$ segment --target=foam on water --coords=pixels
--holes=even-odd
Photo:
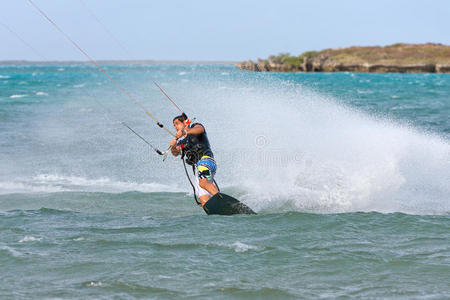
[[[183,190],[176,186],[153,182],[142,183],[119,181],[115,181],[105,177],[95,179],[91,179],[77,176],[68,176],[53,174],[41,174],[28,179],[25,178],[14,182],[8,181],[0,182],[0,194],[23,193],[49,193],[71,191],[105,192],[110,193],[120,193],[130,191],[136,191],[145,193],[160,192],[183,192]]]
[[[242,252],[246,252],[250,250],[258,250],[259,248],[255,246],[246,244],[238,241],[234,243],[230,246],[234,249],[234,251],[239,253]]]
[[[31,236],[26,236],[18,241],[20,242],[18,243],[33,242],[37,242],[42,240],[42,238],[38,238]]]
[[[12,181],[4,181],[0,183],[0,194],[26,193],[52,193],[56,192],[71,191],[68,189],[66,189],[59,186],[43,185],[37,185],[31,182],[26,183],[22,182]]]
[[[9,97],[14,99],[15,98],[22,98],[28,96],[25,94],[13,94],[15,95],[12,95]]]

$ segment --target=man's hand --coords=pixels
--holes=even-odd
[[[171,140],[170,144],[170,148],[172,155],[177,156],[181,153],[180,147],[175,145],[177,144],[177,139],[172,139],[174,140]]]
[[[178,132],[177,130],[176,137],[177,139],[182,138],[180,137],[184,136],[184,130],[179,130]]]

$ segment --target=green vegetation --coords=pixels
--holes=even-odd
[[[277,64],[281,64],[298,67],[299,66],[303,63],[303,59],[298,56],[292,56],[288,53],[280,53],[279,55],[275,56],[269,56],[268,61],[269,62]]]
[[[264,61],[268,63],[271,62],[277,64],[282,64],[288,66],[294,67],[298,67],[302,65],[306,59],[310,59],[318,55],[320,53],[316,51],[307,51],[298,56],[292,56],[288,53],[281,53],[276,56],[272,55],[273,56],[269,56],[268,60]]]
[[[264,60],[259,60],[255,63],[251,61],[240,63],[237,66],[245,70],[256,71],[297,72],[301,71],[306,72],[338,72],[342,71],[361,72],[431,72],[450,73],[450,46],[432,43],[422,44],[413,44],[397,43],[392,45],[383,47],[376,46],[366,47],[353,47],[333,49],[327,49],[320,51],[308,51],[297,56],[293,56],[288,53],[281,53],[277,55],[273,55]]]
[[[303,60],[311,59],[319,55],[319,52],[317,51],[309,51],[302,53],[299,57]]]

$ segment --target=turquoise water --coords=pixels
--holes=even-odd
[[[445,74],[369,74],[337,73],[297,74],[247,73],[230,66],[192,65],[106,66],[107,72],[170,129],[171,118],[178,112],[151,82],[155,79],[190,116],[205,124],[218,164],[217,181],[224,191],[237,197],[259,213],[255,216],[208,216],[195,204],[179,158],[164,161],[118,122],[123,120],[161,149],[167,148],[170,136],[154,124],[139,108],[112,85],[106,77],[90,66],[56,66],[0,66],[0,298],[35,298],[254,298],[263,299],[286,298],[448,298],[450,277],[450,76]]]

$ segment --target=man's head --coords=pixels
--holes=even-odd
[[[176,130],[178,131],[184,129],[185,125],[186,127],[186,122],[188,119],[187,115],[184,112],[182,115],[176,116],[173,120],[173,124]]]

